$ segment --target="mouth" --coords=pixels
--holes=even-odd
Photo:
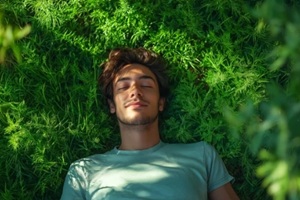
[[[142,108],[147,106],[147,104],[140,102],[132,102],[134,103],[129,103],[126,107],[126,108],[130,107],[131,108],[135,108],[133,109],[138,108]]]

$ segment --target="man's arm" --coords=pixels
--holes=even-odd
[[[228,183],[214,190],[209,193],[209,199],[212,200],[239,200],[239,198],[233,189],[230,183]]]
[[[77,162],[72,163],[70,167],[66,176],[61,197],[61,200],[84,200],[85,198],[85,189],[87,184],[86,183],[86,175],[85,171],[83,167],[84,165],[82,161],[80,164],[80,161],[75,161]]]

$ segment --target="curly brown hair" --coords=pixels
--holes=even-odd
[[[104,95],[107,100],[113,100],[113,81],[119,71],[125,66],[129,64],[140,64],[148,67],[151,71],[156,77],[159,86],[159,90],[160,96],[166,98],[169,92],[169,87],[167,78],[166,73],[165,63],[162,58],[155,53],[151,51],[147,50],[143,48],[119,48],[111,51],[109,55],[108,61],[102,64],[103,70],[98,79],[99,86],[100,86]]]

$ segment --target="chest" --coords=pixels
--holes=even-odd
[[[207,188],[205,170],[200,166],[194,166],[185,162],[154,161],[140,162],[128,162],[116,164],[112,166],[109,165],[93,172],[90,177],[90,184],[88,188],[88,194],[90,199],[206,199]]]

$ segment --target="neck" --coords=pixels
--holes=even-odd
[[[149,124],[145,125],[127,125],[119,123],[121,135],[121,141],[122,141],[120,146],[119,149],[126,150],[141,150],[149,148],[154,146],[160,142],[160,139],[158,127],[158,120],[156,119],[155,121]]]

